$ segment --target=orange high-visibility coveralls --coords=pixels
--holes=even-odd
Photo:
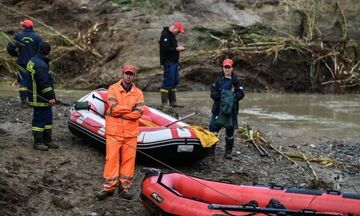
[[[121,85],[122,79],[116,83],[110,86],[108,90],[108,97],[107,101],[109,105],[105,118],[106,128],[106,159],[103,176],[105,180],[104,185],[104,191],[115,191],[118,182],[121,182],[120,189],[127,189],[131,186],[134,173],[137,142],[137,137],[139,133],[138,120],[142,115],[142,107],[144,104],[143,92],[133,84],[130,91],[126,92]]]

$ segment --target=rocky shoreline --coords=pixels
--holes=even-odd
[[[191,164],[176,164],[169,167],[155,163],[137,164],[134,188],[138,191],[136,198],[131,201],[124,200],[117,197],[112,197],[105,201],[97,201],[93,194],[101,189],[104,158],[103,153],[92,147],[90,143],[85,143],[71,134],[67,127],[68,107],[54,106],[54,135],[55,143],[60,145],[59,149],[46,152],[40,152],[32,149],[31,124],[32,108],[21,109],[17,97],[2,96],[0,100],[1,109],[0,114],[0,136],[2,141],[0,145],[0,215],[87,215],[91,212],[95,212],[99,215],[148,215],[139,197],[141,180],[144,174],[140,171],[144,167],[155,167],[167,171],[179,171],[188,175],[206,179],[237,184],[249,184],[256,183],[267,184],[274,183],[290,187],[298,187],[324,189],[335,189],[340,180],[344,181],[347,176],[360,176],[360,168],[354,165],[359,164],[360,147],[359,143],[350,143],[334,140],[313,139],[310,144],[298,145],[299,140],[286,140],[286,134],[271,137],[273,144],[278,147],[283,146],[282,151],[300,150],[315,156],[327,156],[341,163],[342,166],[327,165],[311,162],[312,171],[305,161],[294,159],[302,168],[300,168],[271,148],[266,148],[271,157],[261,157],[253,145],[242,140],[237,131],[233,160],[227,160],[223,158],[224,148],[223,142],[218,148],[215,157],[208,157],[201,161]],[[196,118],[190,119],[188,123],[206,126],[209,114],[200,112]],[[165,110],[182,115],[189,112],[188,107],[176,110]],[[268,128],[264,127],[264,136],[278,133]],[[351,191],[355,193],[358,189],[354,186]],[[315,171],[318,181],[314,176]],[[221,137],[221,142],[225,138]]]

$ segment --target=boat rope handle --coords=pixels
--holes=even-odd
[[[289,209],[267,208],[262,208],[255,206],[251,205],[237,206],[231,205],[227,205],[209,204],[207,209],[214,210],[221,210],[227,214],[228,215],[234,215],[228,212],[229,211],[234,211],[249,212],[248,216],[249,215],[253,215],[257,213],[262,213],[266,215],[287,215],[316,216],[342,216],[342,214],[334,213],[318,212],[312,209],[293,210]]]
[[[100,126],[94,125],[85,121],[85,118],[83,122],[84,123],[92,127],[97,128],[101,128],[104,126]]]
[[[315,200],[318,196],[319,195],[314,195],[310,202],[309,203],[307,207],[308,209],[310,206]]]

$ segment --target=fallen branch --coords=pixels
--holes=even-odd
[[[254,140],[250,140],[250,141],[255,147],[259,152],[260,154],[260,156],[266,156],[265,152],[262,151],[259,147]]]
[[[261,150],[265,153],[265,155],[271,158],[273,157],[269,154],[269,153],[262,145],[258,145]]]
[[[86,52],[86,50],[82,47],[77,44],[72,40],[65,35],[58,31],[52,27],[37,19],[31,16],[14,9],[5,5],[6,4],[0,3],[1,6],[6,9],[17,14],[19,14],[32,20],[33,20],[47,28],[59,35],[68,42],[83,52]],[[100,54],[93,51],[90,51],[91,53],[97,57],[102,57]]]
[[[293,160],[289,157],[279,150],[274,146],[271,144],[269,144],[269,146],[281,155],[283,156],[297,166],[304,171],[304,168],[297,163],[297,162]]]
[[[306,154],[301,153],[302,156],[305,161],[309,167],[312,171],[313,175],[314,175],[316,180],[318,180],[318,177],[312,166],[309,161],[305,155]]]

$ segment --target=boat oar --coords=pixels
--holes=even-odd
[[[333,213],[325,213],[317,212],[314,210],[309,209],[297,210],[282,209],[270,208],[261,208],[250,205],[239,206],[229,205],[224,205],[210,204],[209,206],[208,204],[208,209],[214,210],[231,211],[254,212],[252,213],[263,213],[278,214],[276,215],[282,214],[289,215],[316,216],[341,216],[341,214]]]
[[[107,104],[107,101],[103,100],[103,99],[96,96],[94,95],[96,94],[92,94],[92,98],[95,99],[99,100],[104,103]]]
[[[58,105],[67,106],[69,107],[73,105],[71,104],[69,104],[56,99],[56,103],[54,104]],[[45,98],[40,95],[36,94],[32,91],[28,89],[26,90],[38,97],[44,100],[50,104],[48,99]]]
[[[168,127],[178,122],[188,118],[192,116],[197,114],[198,113],[195,112],[191,113],[183,117],[178,119],[178,120],[168,123],[162,126],[163,127]]]
[[[104,115],[95,110],[96,109],[91,108],[91,107],[88,102],[89,101],[78,101],[74,103],[74,106],[75,110],[91,110],[103,118],[104,118]]]
[[[74,105],[67,103],[66,103],[62,101],[58,100],[56,100],[56,105],[59,105],[69,107]]]

